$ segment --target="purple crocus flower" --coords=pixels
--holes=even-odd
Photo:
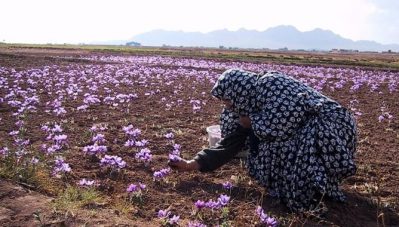
[[[174,144],[173,147],[174,151],[180,151],[181,147],[181,145],[179,144]]]
[[[233,184],[230,182],[225,182],[221,184],[224,186],[222,187],[228,190],[232,189],[233,188]]]
[[[105,155],[100,161],[100,165],[105,166],[111,166],[109,167],[120,169],[125,167],[126,166],[126,162],[121,159],[123,158],[116,156]]]
[[[88,108],[89,108],[89,106],[85,104],[84,105],[78,106],[77,109],[78,111],[85,110]]]
[[[263,207],[258,206],[255,212],[259,217],[261,221],[261,223],[265,224],[268,227],[274,227],[278,226],[278,223],[276,219],[268,216],[269,215],[265,214],[263,209],[261,208]]]
[[[188,224],[188,227],[208,227],[206,225],[201,223],[197,221],[191,222],[191,220]]]
[[[158,213],[157,217],[160,218],[165,218],[169,217],[170,213],[170,211],[166,210],[159,210]]]
[[[20,132],[15,130],[13,131],[12,131],[8,134],[11,136],[17,136],[19,133]]]
[[[201,106],[193,105],[193,111],[194,113],[200,110],[201,108]]]
[[[41,130],[46,131],[44,132],[49,132],[51,130],[48,125],[43,125],[41,128]]]
[[[221,206],[221,204],[212,200],[209,200],[209,201],[205,203],[205,206],[208,208],[215,209],[219,209]]]
[[[56,115],[57,116],[63,115],[67,112],[66,111],[63,107],[60,107],[53,110],[53,111]]]
[[[56,124],[55,124],[53,129],[51,129],[53,133],[61,133],[63,131],[60,125]]]
[[[127,125],[129,126],[125,126],[124,125],[123,130],[127,136],[128,135],[130,137],[137,137],[141,134],[141,130],[139,129],[135,129],[134,130],[133,125]]]
[[[170,140],[174,138],[174,134],[171,132],[166,134],[165,133],[165,138],[169,139]]]
[[[16,126],[20,128],[21,127],[25,124],[23,120],[18,120],[15,124]]]
[[[267,227],[273,227],[278,226],[277,220],[275,218],[269,217],[265,220],[264,224],[265,223]]]
[[[143,147],[147,145],[148,145],[148,140],[143,139],[140,141],[136,141],[134,145],[138,147]]]
[[[133,125],[129,124],[131,125],[125,126],[123,127],[123,131],[126,133],[129,131],[133,130]]]
[[[35,157],[32,157],[31,161],[29,161],[33,164],[37,164],[39,161],[39,159]]]
[[[15,138],[17,139],[14,139],[16,145],[21,146],[25,146],[29,145],[30,141],[28,138],[28,140],[24,140],[19,138]]]
[[[72,171],[68,163],[66,163],[62,157],[58,157],[55,159],[55,163],[53,171],[53,175],[58,175],[60,173],[64,173]]]
[[[226,206],[230,200],[230,197],[226,195],[220,195],[220,197],[218,199],[218,203],[223,206]]]
[[[139,137],[137,136],[141,135],[141,130],[139,129],[135,129],[133,130],[128,132],[127,134],[130,136],[135,137]]]
[[[165,177],[170,173],[171,169],[169,168],[164,168],[166,169],[162,169],[158,171],[155,171],[153,175],[154,179],[155,180],[159,180]]]
[[[93,142],[104,143],[105,141],[105,136],[102,134],[98,134],[94,136],[92,140]]]
[[[168,222],[168,223],[172,225],[177,224],[178,224],[178,223],[180,217],[176,215],[172,215],[174,216],[170,218]]]
[[[95,182],[94,180],[88,180],[84,178],[80,180],[79,183],[80,186],[92,186],[96,183]]]
[[[177,155],[173,154],[169,154],[169,160],[172,162],[176,162],[180,160],[182,159]]]
[[[150,162],[152,160],[152,156],[151,151],[147,148],[143,148],[145,149],[141,149],[137,154],[136,152],[135,158],[141,160],[146,163]]]
[[[206,205],[206,203],[205,202],[201,200],[197,200],[194,204],[195,205],[197,209],[201,209],[205,207]]]
[[[173,147],[173,149],[171,153],[173,155],[180,156],[180,148],[181,148],[180,144],[174,144]]]
[[[47,154],[51,154],[60,150],[61,150],[62,147],[61,146],[57,144],[55,144],[51,145],[51,146],[47,148],[46,152]]]
[[[2,147],[4,148],[0,149],[0,155],[7,156],[9,152],[9,151],[8,147]]]
[[[83,150],[84,152],[88,154],[95,155],[101,153],[105,153],[107,151],[107,147],[103,145],[99,145],[96,143],[93,145],[89,145],[84,147]]]
[[[138,191],[140,189],[136,186],[138,185],[133,184],[130,184],[127,189],[126,191],[129,193]]]
[[[127,140],[124,145],[124,146],[128,147],[132,147],[135,146],[135,141],[133,140]]]
[[[53,138],[56,144],[61,145],[63,145],[67,143],[67,135],[63,134],[64,135],[57,135],[53,137],[55,138]]]
[[[143,190],[147,187],[146,186],[145,184],[139,183],[139,186],[141,190]]]
[[[107,128],[107,126],[105,125],[100,125],[96,124],[92,126],[89,130],[94,133],[95,132],[101,131],[105,131]]]

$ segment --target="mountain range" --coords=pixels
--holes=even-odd
[[[208,33],[175,31],[155,30],[137,35],[130,40],[115,42],[112,44],[124,44],[132,41],[137,42],[144,46],[164,46],[205,47],[218,47],[232,48],[281,49],[281,48],[293,50],[325,50],[340,49],[364,51],[389,51],[399,52],[399,44],[392,44],[386,45],[371,41],[364,40],[356,41],[342,37],[329,30],[324,30],[319,28],[309,31],[301,32],[293,26],[281,25],[282,26],[273,27],[263,31],[240,29],[236,31],[230,31],[225,29],[213,31]]]

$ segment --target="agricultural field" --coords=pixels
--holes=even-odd
[[[332,54],[245,52],[223,50],[147,49],[123,49],[10,46],[0,45],[0,226],[243,226],[318,226],[399,226],[399,55],[389,54],[340,55]],[[218,123],[222,104],[211,97],[210,90],[220,74],[229,68],[239,68],[256,72],[267,70],[281,71],[308,84],[339,102],[356,116],[358,129],[358,146],[356,156],[357,174],[341,183],[348,200],[344,203],[325,201],[329,212],[320,218],[310,213],[300,215],[291,213],[246,174],[245,159],[235,159],[213,173],[181,173],[168,168],[167,161],[175,155],[189,159],[208,145],[206,127]]]

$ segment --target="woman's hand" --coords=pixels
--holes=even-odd
[[[251,128],[251,121],[249,117],[247,116],[239,116],[239,124],[244,128]]]
[[[173,161],[169,161],[168,164],[172,169],[184,172],[191,171],[199,170],[200,169],[200,165],[194,160],[190,160],[180,159],[181,160]]]

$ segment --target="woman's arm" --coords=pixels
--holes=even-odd
[[[236,154],[240,152],[245,145],[246,139],[250,132],[250,129],[244,128],[240,126],[235,132],[230,134],[224,138],[214,147],[208,148],[201,151],[191,160],[182,160],[174,162],[169,162],[169,166],[174,169],[182,171],[193,171],[198,170],[202,172],[207,172],[212,171],[220,167],[228,162],[233,159]]]

